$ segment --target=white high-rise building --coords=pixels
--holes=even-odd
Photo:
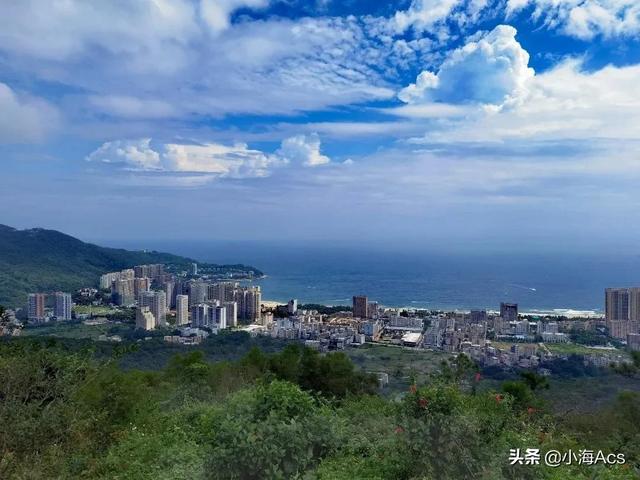
[[[181,326],[189,323],[189,304],[187,295],[176,295],[176,325]]]
[[[71,294],[67,293],[60,292],[56,292],[54,299],[54,314],[57,320],[71,320],[72,316],[72,298]]]
[[[138,298],[138,305],[142,307],[149,307],[150,310],[155,320],[155,326],[166,327],[166,295],[164,291],[151,291],[149,292],[142,292]]]
[[[226,309],[226,318],[228,327],[237,327],[238,323],[238,304],[234,301],[227,301],[222,304]]]
[[[136,309],[136,328],[147,330],[153,330],[155,327],[155,319],[149,308],[145,306],[138,306]]]
[[[215,312],[215,326],[219,329],[227,329],[227,315],[226,308],[222,306],[217,306],[211,309]]]
[[[193,327],[200,327],[207,326],[208,322],[209,310],[209,305],[204,303],[199,304],[191,306],[191,323]]]
[[[176,286],[174,281],[167,281],[161,286],[166,295],[166,299],[167,309],[171,309],[175,307],[176,303]]]

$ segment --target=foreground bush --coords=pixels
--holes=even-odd
[[[621,394],[617,404],[592,415],[568,415],[558,420],[546,412],[535,391],[544,387],[544,380],[532,374],[523,375],[523,380],[506,382],[500,390],[478,388],[479,376],[474,373],[474,365],[463,358],[454,365],[444,365],[426,386],[413,385],[400,400],[389,401],[372,392],[371,378],[359,372],[342,355],[321,355],[296,346],[271,356],[255,350],[238,362],[207,363],[198,351],[177,356],[160,372],[121,371],[113,361],[96,362],[89,351],[71,352],[52,342],[0,342],[0,479],[218,479],[222,480],[301,479],[339,480],[516,479],[629,479],[638,477],[640,400],[637,394]],[[540,465],[509,465],[510,448],[569,451],[587,448],[624,453],[628,464],[613,467],[576,465],[551,468]]]

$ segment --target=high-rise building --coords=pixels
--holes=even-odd
[[[189,323],[189,308],[188,295],[176,295],[176,325],[181,326]]]
[[[221,304],[226,308],[226,318],[228,327],[237,327],[238,323],[238,304],[233,301],[226,301]]]
[[[121,272],[112,272],[101,275],[99,284],[101,289],[110,289],[115,281],[121,278]]]
[[[378,318],[378,302],[372,301],[374,302],[368,302],[367,307],[367,318],[376,319]]]
[[[629,295],[629,321],[640,321],[640,287],[633,287],[628,289]]]
[[[122,279],[134,279],[135,277],[135,273],[134,269],[125,269],[121,271],[120,270],[120,274],[119,278]]]
[[[254,286],[250,287],[241,287],[235,290],[234,296],[234,300],[238,305],[238,317],[244,320],[250,321],[252,323],[259,323],[261,316],[261,290],[259,286]]]
[[[54,314],[57,320],[72,320],[72,298],[71,294],[67,293],[60,292],[56,292],[54,298]]]
[[[194,277],[195,276],[198,274],[198,264],[196,263],[192,263],[191,266],[191,273]]]
[[[135,300],[134,287],[134,278],[120,278],[114,282],[112,286],[112,296],[113,302],[119,305],[129,305],[133,304]]]
[[[162,283],[162,288],[165,293],[167,302],[167,309],[171,309],[175,308],[176,304],[176,297],[177,295],[175,286],[175,282],[172,280],[167,280]]]
[[[159,326],[163,327],[166,326],[166,295],[164,291],[150,291],[141,293],[138,298],[138,305],[142,307],[148,307],[152,314],[155,320],[155,326]]]
[[[208,286],[208,290],[207,297],[210,300],[217,300],[221,302],[229,301],[233,301],[235,297],[235,291],[239,288],[239,284],[236,282],[218,282]]]
[[[134,280],[134,294],[136,298],[143,292],[149,291],[151,286],[151,282],[150,278],[146,277],[135,277]]]
[[[298,304],[297,299],[292,299],[288,302],[287,307],[287,313],[290,315],[295,315],[297,311],[298,307]]]
[[[505,322],[518,321],[518,304],[502,302],[500,306],[500,315]]]
[[[188,283],[188,288],[189,302],[190,306],[196,305],[205,302],[207,298],[208,288],[208,284],[200,281],[192,281]]]
[[[634,324],[638,323],[640,312],[640,289],[636,288],[607,288],[605,291],[605,314],[606,324],[610,336],[624,341],[629,333],[634,333],[631,323],[631,318],[634,317]]]
[[[630,332],[630,320],[611,320],[607,322],[607,326],[609,331],[609,335],[614,338],[624,340]]]
[[[607,323],[618,320],[629,320],[630,316],[630,292],[628,288],[607,288],[605,291],[605,317]]]
[[[31,321],[43,321],[45,317],[45,305],[46,295],[43,293],[33,293],[28,295],[28,319]]]
[[[211,326],[219,329],[223,329],[227,328],[227,323],[226,308],[222,306],[216,306],[210,308],[212,319]]]
[[[478,324],[482,323],[487,322],[487,314],[486,310],[471,310],[470,315],[470,322],[473,324]]]
[[[164,273],[164,265],[160,264],[150,264],[146,265],[138,265],[133,268],[135,278],[142,278],[146,277],[150,279],[155,280],[162,276]]]
[[[368,318],[368,300],[367,296],[353,296],[353,318]]]
[[[255,287],[249,287],[247,291],[246,302],[246,314],[245,318],[253,323],[258,323],[261,317],[261,291],[259,286]]]
[[[208,322],[209,312],[209,305],[204,303],[199,304],[190,307],[191,313],[191,325],[194,327],[200,327],[207,326]]]
[[[145,306],[138,306],[136,309],[136,328],[147,330],[153,330],[156,324],[154,316],[150,311],[149,307]]]

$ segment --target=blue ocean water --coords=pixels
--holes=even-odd
[[[564,309],[602,311],[604,307],[604,288],[611,286],[640,285],[640,255],[617,255],[605,256],[561,254],[486,254],[438,254],[426,252],[400,252],[314,246],[294,246],[245,243],[166,242],[125,244],[116,245],[131,248],[152,248],[192,257],[201,261],[250,264],[264,271],[268,277],[253,283],[261,285],[264,299],[282,301],[295,298],[304,303],[318,303],[331,305],[350,304],[352,295],[363,294],[385,306],[409,306],[434,309],[470,309],[475,308],[498,309],[501,301],[517,302],[522,311]]]

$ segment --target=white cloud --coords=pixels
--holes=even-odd
[[[98,111],[111,115],[122,118],[134,119],[139,118],[163,118],[175,116],[179,114],[178,110],[171,104],[159,99],[150,99],[148,100],[126,95],[93,95],[88,98],[88,103]]]
[[[4,50],[47,60],[75,60],[84,54],[95,55],[114,54],[121,55],[148,66],[158,63],[164,68],[170,69],[172,63],[180,57],[188,56],[187,50],[195,40],[206,41],[201,35],[208,32],[218,33],[229,27],[229,18],[234,11],[240,8],[259,8],[268,5],[269,0],[142,0],[133,2],[122,0],[87,2],[79,0],[52,1],[46,0],[22,0],[18,2],[0,2],[0,18],[11,20],[2,22],[2,34],[0,38],[0,47]]]
[[[280,159],[257,150],[250,149],[244,144],[238,144],[230,146],[215,143],[187,144],[169,143],[152,146],[150,137],[136,140],[120,140],[107,142],[87,156],[87,160],[92,162],[115,163],[122,163],[131,169],[139,171],[153,171],[171,173],[180,173],[179,178],[185,179],[184,173],[199,174],[205,174],[210,179],[221,177],[242,178],[263,177],[268,175],[270,167],[280,164]]]
[[[0,17],[9,20],[3,22],[0,46],[4,51],[45,60],[63,60],[76,61],[84,55],[103,57],[109,55],[117,55],[122,59],[129,60],[128,66],[133,67],[144,65],[159,71],[175,68],[176,61],[182,62],[176,53],[199,32],[192,1],[184,0],[145,0],[130,2],[120,0],[105,2],[25,0],[18,2],[0,2]]]
[[[401,91],[398,96],[403,101],[410,104],[417,103],[439,102],[455,104],[470,103],[486,104],[500,106],[518,101],[527,94],[527,85],[534,75],[534,70],[528,67],[529,55],[521,46],[515,38],[517,32],[515,28],[505,25],[499,25],[494,30],[475,41],[470,42],[449,54],[436,74],[424,70],[417,78],[416,83],[410,85]]]
[[[412,26],[418,30],[427,30],[435,24],[448,18],[456,6],[463,2],[460,0],[413,0],[407,11],[397,11],[394,17],[395,25],[398,30],[403,31]]]
[[[261,8],[265,7],[269,4],[269,0],[200,0],[200,9],[202,17],[206,23],[213,32],[219,32],[229,27],[230,23],[230,16],[233,11],[243,7],[252,8]]]
[[[423,35],[428,35],[440,40],[447,40],[451,34],[449,27],[453,25],[462,29],[477,22],[482,16],[492,0],[413,0],[407,10],[396,12],[389,22],[391,29],[397,32],[404,32],[410,28]]]
[[[285,139],[278,150],[273,155],[249,148],[244,142],[231,145],[210,142],[202,143],[168,143],[152,144],[152,139],[117,140],[104,143],[86,157],[86,161],[110,164],[121,164],[125,170],[137,172],[143,174],[142,183],[165,184],[169,181],[162,177],[176,178],[176,185],[180,186],[197,185],[218,178],[256,178],[269,176],[274,168],[288,164],[310,166],[316,166],[329,163],[330,159],[320,153],[320,139],[316,134],[310,135],[299,135]]]
[[[560,145],[580,141],[583,148],[603,149],[612,153],[625,142],[635,144],[640,138],[640,91],[637,87],[637,80],[640,76],[640,65],[621,67],[609,66],[596,72],[584,72],[580,60],[573,59],[566,61],[552,69],[536,76],[529,83],[527,96],[513,108],[498,111],[482,110],[471,112],[462,119],[455,119],[430,129],[424,138],[416,140],[420,143],[445,143],[451,145],[460,145],[468,143],[492,144],[496,150],[515,145],[529,145],[534,148],[542,142],[553,142]]]
[[[623,36],[637,36],[640,32],[640,3],[636,0],[508,0],[507,7],[507,15],[511,15],[531,6],[533,7],[533,19],[538,20],[543,20],[546,26],[553,29],[559,28],[566,34],[587,40],[599,35],[606,37]]]
[[[93,152],[86,158],[88,161],[108,163],[123,163],[133,168],[143,170],[158,170],[162,169],[160,154],[150,146],[151,138],[145,138],[136,140],[119,140],[106,142]]]
[[[7,85],[0,81],[0,143],[18,143],[42,140],[56,125],[59,121],[59,115],[55,109],[43,100],[29,96],[19,95]]]
[[[165,144],[163,157],[167,171],[208,173],[215,174],[221,177],[243,178],[260,177],[268,176],[271,168],[279,163],[278,159],[257,150],[249,149],[246,144],[239,144],[228,146],[212,143],[207,143],[199,145],[175,144]]]
[[[321,143],[319,137],[315,134],[309,135],[299,135],[285,139],[282,143],[280,149],[275,153],[287,161],[293,163],[298,163],[312,167],[323,165],[330,163],[330,158],[321,154],[320,149]]]
[[[94,111],[117,118],[184,118],[192,116],[223,116],[229,114],[289,114],[341,105],[392,98],[395,92],[388,80],[433,46],[429,42],[382,39],[380,30],[387,19],[346,17],[342,18],[325,17],[292,19],[243,20],[229,24],[229,13],[238,7],[259,7],[268,4],[263,0],[234,0],[194,2],[185,0],[154,0],[101,2],[26,0],[22,2],[0,2],[0,18],[12,20],[3,23],[0,38],[0,60],[3,69],[71,87],[75,92],[71,114],[80,117]]]

